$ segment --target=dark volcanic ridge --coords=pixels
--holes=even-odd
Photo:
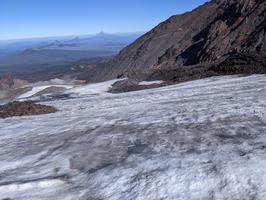
[[[139,84],[139,81],[131,79],[127,79],[125,80],[121,80],[114,83],[111,88],[109,88],[108,92],[111,93],[120,93],[136,91],[147,89],[152,89],[168,85],[169,84],[164,82],[162,83],[154,83],[147,85],[143,85]]]
[[[184,81],[217,75],[266,73],[266,0],[214,0],[205,4],[190,12],[180,15],[173,16],[153,29],[124,49],[112,60],[90,71],[86,77],[88,81],[99,81],[111,79],[119,77],[132,77],[136,79],[143,79],[147,80],[162,79],[169,81]]]
[[[21,102],[15,101],[16,102],[11,102],[5,105],[0,105],[0,118],[6,118],[16,116],[22,116],[37,115],[53,113],[57,112],[58,110],[53,107],[39,104],[34,103],[30,101]]]

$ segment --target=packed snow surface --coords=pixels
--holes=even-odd
[[[108,90],[116,81],[122,80],[124,79],[116,79],[112,80],[98,83],[89,84],[78,87],[76,87],[72,89],[67,91],[66,93],[72,93],[77,94],[81,96],[88,95],[97,95],[102,94],[107,92]]]
[[[14,200],[197,200],[259,200],[265,200],[266,194],[266,75],[254,75],[245,77],[233,76],[217,77],[194,81],[166,87],[121,94],[107,94],[100,83],[96,95],[91,95],[83,91],[89,91],[86,87],[72,89],[83,94],[79,97],[45,102],[45,104],[55,106],[61,112],[39,116],[0,119],[0,198]]]

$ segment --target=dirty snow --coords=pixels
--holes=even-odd
[[[69,89],[82,96],[64,100],[57,100],[44,103],[57,107],[61,112],[39,116],[0,119],[0,198],[16,200],[94,200],[98,199],[105,200],[205,200],[209,199],[226,200],[265,200],[266,193],[266,75],[254,75],[244,77],[234,76],[216,77],[179,84],[166,87],[121,94],[108,94],[101,91],[106,91],[107,83],[100,83],[92,88],[85,86]]]

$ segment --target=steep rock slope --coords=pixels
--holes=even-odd
[[[215,67],[205,69],[216,73],[220,73],[221,67],[232,65],[239,65],[243,66],[247,65],[247,68],[232,71],[265,71],[266,33],[266,0],[214,0],[205,4],[190,12],[180,15],[173,16],[150,31],[123,50],[115,58],[99,68],[98,70],[94,71],[88,79],[108,79],[124,75],[138,75],[161,70],[178,69],[186,66],[205,65],[215,64]],[[254,66],[260,69],[249,69]]]

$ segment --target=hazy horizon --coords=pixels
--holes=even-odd
[[[33,37],[17,38],[5,39],[1,39],[0,37],[0,42],[19,41],[28,41],[35,40],[52,39],[68,39],[76,37],[80,37],[83,38],[96,36],[96,35],[101,33],[113,35],[122,35],[139,34],[144,34],[146,31],[127,32],[116,32],[112,33],[100,31],[100,32],[88,34],[84,34],[70,35],[59,35],[43,36],[37,37],[39,36]]]
[[[137,0],[133,1],[125,0],[116,0],[111,2],[107,0],[93,0],[89,1],[81,0],[61,0],[55,1],[51,0],[41,1],[28,0],[23,2],[19,0],[2,0],[0,3],[0,40],[18,40],[39,38],[60,37],[87,35],[91,35],[96,34],[102,31],[110,34],[135,33],[146,32],[173,15],[180,14],[191,10],[207,1],[208,0],[200,0],[196,2],[192,0],[180,1],[171,0],[167,2],[160,0],[150,1],[152,0]]]

